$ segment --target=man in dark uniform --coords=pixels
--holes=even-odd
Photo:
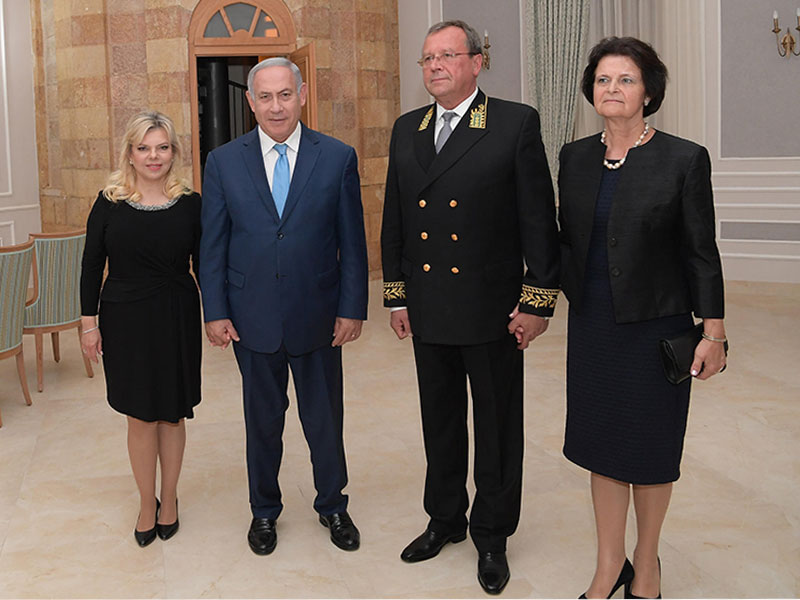
[[[559,253],[552,184],[540,135],[538,114],[529,106],[488,97],[476,87],[482,64],[480,38],[473,28],[461,21],[448,21],[432,26],[425,40],[420,63],[426,88],[437,103],[407,113],[397,120],[392,133],[382,230],[384,304],[391,309],[391,327],[401,339],[413,334],[427,466],[423,506],[430,517],[427,529],[400,554],[404,561],[415,562],[432,558],[448,543],[466,539],[468,499],[466,488],[468,446],[467,427],[467,379],[473,398],[476,492],[469,520],[469,532],[478,551],[478,580],[487,593],[501,593],[510,576],[505,554],[507,537],[515,531],[520,515],[523,447],[523,349],[547,328],[547,319],[553,312],[558,292]]]

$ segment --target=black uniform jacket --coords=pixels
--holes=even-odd
[[[690,312],[701,318],[724,318],[723,281],[720,257],[715,239],[715,219],[710,173],[710,159],[706,149],[690,141],[658,131],[648,143],[629,151],[615,193],[608,223],[606,244],[615,317],[618,324]],[[586,259],[592,233],[595,203],[603,170],[605,147],[596,135],[565,145],[560,152],[559,191],[559,218],[562,259],[561,285],[573,309],[580,312]]]
[[[412,333],[426,343],[466,345],[495,341],[507,335],[508,315],[519,302],[522,311],[549,317],[553,312],[558,292],[559,255],[553,190],[540,133],[539,114],[531,106],[486,97],[480,90],[467,113],[462,117],[438,156],[434,150],[435,104],[406,113],[395,122],[391,141],[381,237],[385,306],[407,306]]]

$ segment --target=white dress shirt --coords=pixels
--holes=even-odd
[[[465,115],[478,93],[477,87],[466,99],[453,109],[446,109],[437,102],[436,105],[436,117],[434,135],[435,142],[444,126],[444,120],[442,116],[448,110],[456,114],[450,120],[450,124],[451,130],[455,130],[461,118]]]
[[[273,149],[275,145],[281,143],[274,140],[259,126],[258,129],[260,145],[269,186],[271,192],[273,182],[274,168],[279,156],[278,150]],[[284,142],[287,146],[287,150],[286,154],[289,165],[290,181],[293,173],[297,158],[301,137],[301,125],[299,121],[294,131]]]

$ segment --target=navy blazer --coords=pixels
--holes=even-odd
[[[692,312],[699,318],[724,318],[723,280],[720,257],[715,239],[715,220],[708,151],[699,144],[658,131],[648,143],[630,150],[620,176],[608,222],[606,245],[608,253],[609,272],[616,322],[623,323]],[[592,233],[595,204],[602,174],[605,149],[598,134],[565,145],[560,152],[559,191],[559,219],[562,256],[561,286],[569,300],[571,308],[580,313],[586,260]]]
[[[229,317],[237,329],[242,344],[253,351],[271,353],[278,351],[282,344],[291,355],[303,354],[331,343],[336,317],[365,320],[367,315],[368,266],[356,152],[353,148],[335,139],[302,126],[300,146],[283,214],[278,216],[267,180],[257,128],[212,151],[207,160],[204,176],[200,257],[200,278],[205,322]]]

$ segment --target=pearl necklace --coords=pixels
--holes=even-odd
[[[620,168],[625,163],[627,155],[615,163],[611,163],[605,157],[603,161],[603,165],[610,170],[615,170]],[[638,147],[643,141],[649,132],[649,126],[646,121],[644,124],[644,130],[635,143],[632,148]],[[605,127],[602,133],[600,141],[604,144],[606,143],[606,130]]]

